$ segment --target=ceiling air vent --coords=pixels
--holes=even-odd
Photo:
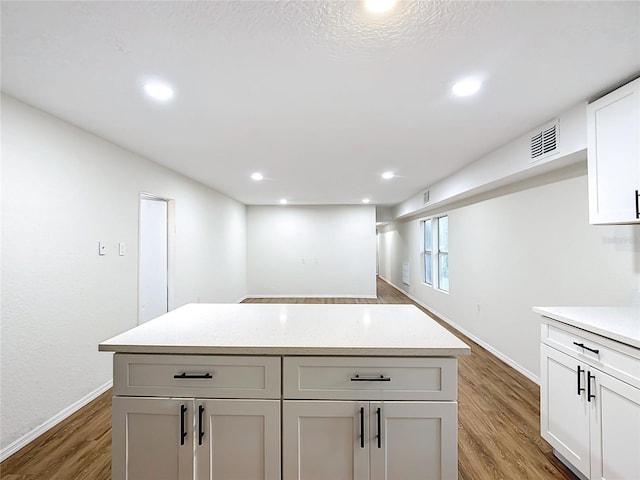
[[[423,204],[425,205],[429,203],[430,199],[429,194],[429,190],[428,190],[423,193]]]
[[[539,159],[557,152],[558,146],[558,122],[556,122],[547,125],[531,136],[530,151],[530,157],[532,161],[536,161]]]

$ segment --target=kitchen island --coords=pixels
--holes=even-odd
[[[112,479],[285,479],[457,479],[457,356],[470,354],[469,347],[413,305],[210,304],[189,304],[99,344],[100,351],[114,352],[113,440]]]

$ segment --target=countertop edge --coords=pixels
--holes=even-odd
[[[592,323],[582,321],[572,316],[557,311],[557,309],[570,307],[533,307],[532,311],[548,318],[580,329],[630,346],[640,350],[640,340],[617,332],[615,330],[607,329]]]
[[[197,355],[243,355],[266,356],[374,356],[383,357],[387,356],[400,357],[454,357],[471,355],[471,348],[445,348],[408,348],[404,347],[388,348],[310,347],[292,347],[232,346],[228,347],[218,346],[176,346],[154,345],[130,345],[100,344],[98,350],[102,352],[123,353],[154,354]]]

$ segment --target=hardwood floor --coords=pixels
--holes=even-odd
[[[473,355],[459,359],[459,480],[534,480],[557,479],[576,480],[575,476],[552,455],[551,448],[539,435],[539,389],[537,385],[467,338],[452,329],[442,321],[425,311],[471,346]],[[110,390],[0,464],[0,477],[4,480],[109,480],[110,476],[111,390]],[[245,303],[412,303],[410,299],[383,281],[378,279],[378,299],[356,299],[348,298],[326,299],[307,298],[249,299]]]
[[[13,455],[0,464],[0,479],[7,480],[109,480],[111,473],[111,389]]]

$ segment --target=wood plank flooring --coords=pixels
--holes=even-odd
[[[459,358],[459,480],[576,480],[575,476],[552,455],[551,448],[539,435],[539,389],[537,385],[437,318],[426,312],[472,347],[472,356]],[[0,464],[0,478],[8,480],[110,480],[111,391],[108,391],[64,421]],[[333,299],[304,298],[248,299],[247,303],[412,303],[410,299],[383,281],[378,279],[378,299],[337,298]]]

